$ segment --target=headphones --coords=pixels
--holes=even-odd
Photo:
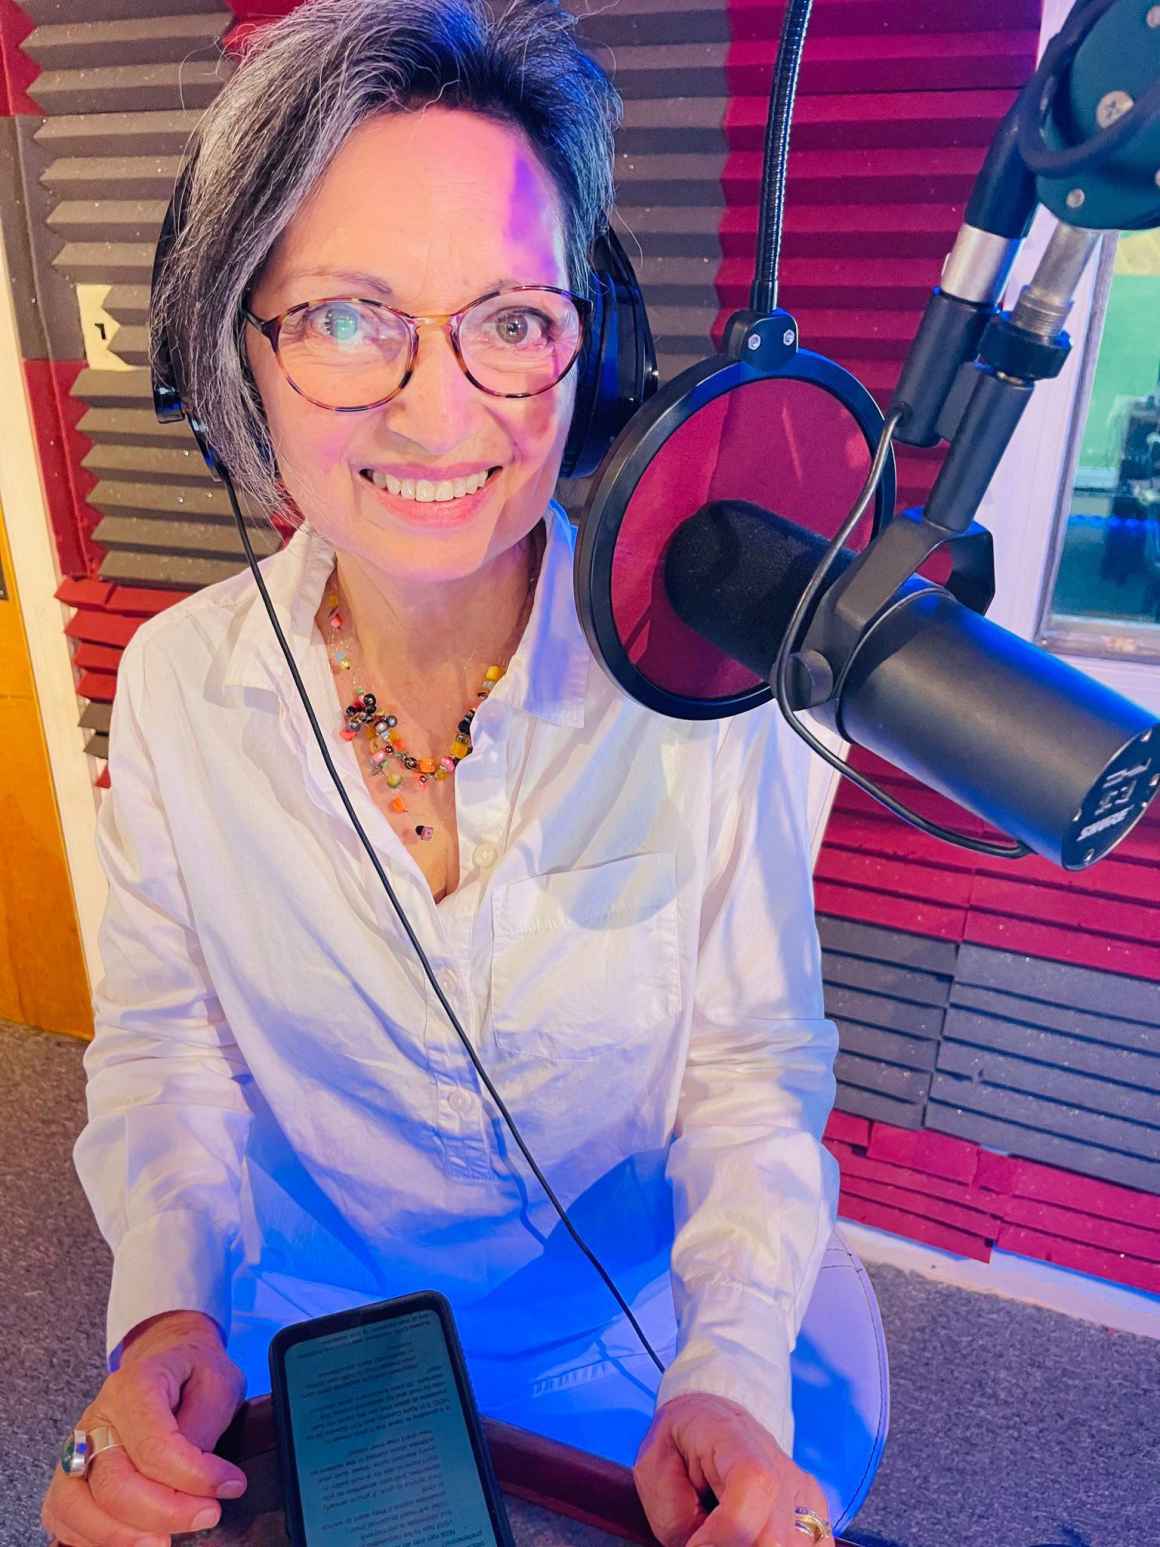
[[[658,381],[655,347],[644,299],[629,259],[611,226],[593,243],[588,297],[592,305],[580,354],[572,369],[578,373],[573,415],[560,467],[561,478],[584,478],[595,472],[628,419],[656,392]],[[151,370],[154,410],[159,422],[171,422],[186,418],[211,473],[221,479],[222,464],[186,398],[186,378],[176,341],[162,328]],[[151,282],[151,306],[168,253],[185,223],[188,188],[194,163],[190,161],[181,171],[165,214],[156,247]]]

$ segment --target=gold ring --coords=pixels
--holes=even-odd
[[[830,1536],[831,1531],[829,1524],[813,1511],[803,1506],[796,1506],[795,1511],[795,1529],[809,1535],[813,1543],[818,1543]]]

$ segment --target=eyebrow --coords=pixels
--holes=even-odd
[[[370,272],[355,269],[337,268],[296,271],[284,277],[284,283],[289,284],[309,279],[338,279],[368,288],[386,297],[391,297],[395,293],[386,281]],[[510,275],[503,275],[487,283],[481,293],[511,285],[516,285],[527,282]]]

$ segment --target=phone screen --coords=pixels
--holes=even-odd
[[[439,1314],[422,1310],[291,1344],[285,1352],[284,1374],[305,1537],[309,1547],[469,1547],[499,1547],[479,1475]]]

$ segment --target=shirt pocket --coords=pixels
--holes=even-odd
[[[675,1020],[680,1004],[675,856],[671,853],[653,853],[621,858],[579,870],[538,875],[495,888],[492,899],[493,947],[491,982],[492,1025],[498,1049],[506,1055],[535,1054],[554,1060],[581,1060],[625,1046]]]

